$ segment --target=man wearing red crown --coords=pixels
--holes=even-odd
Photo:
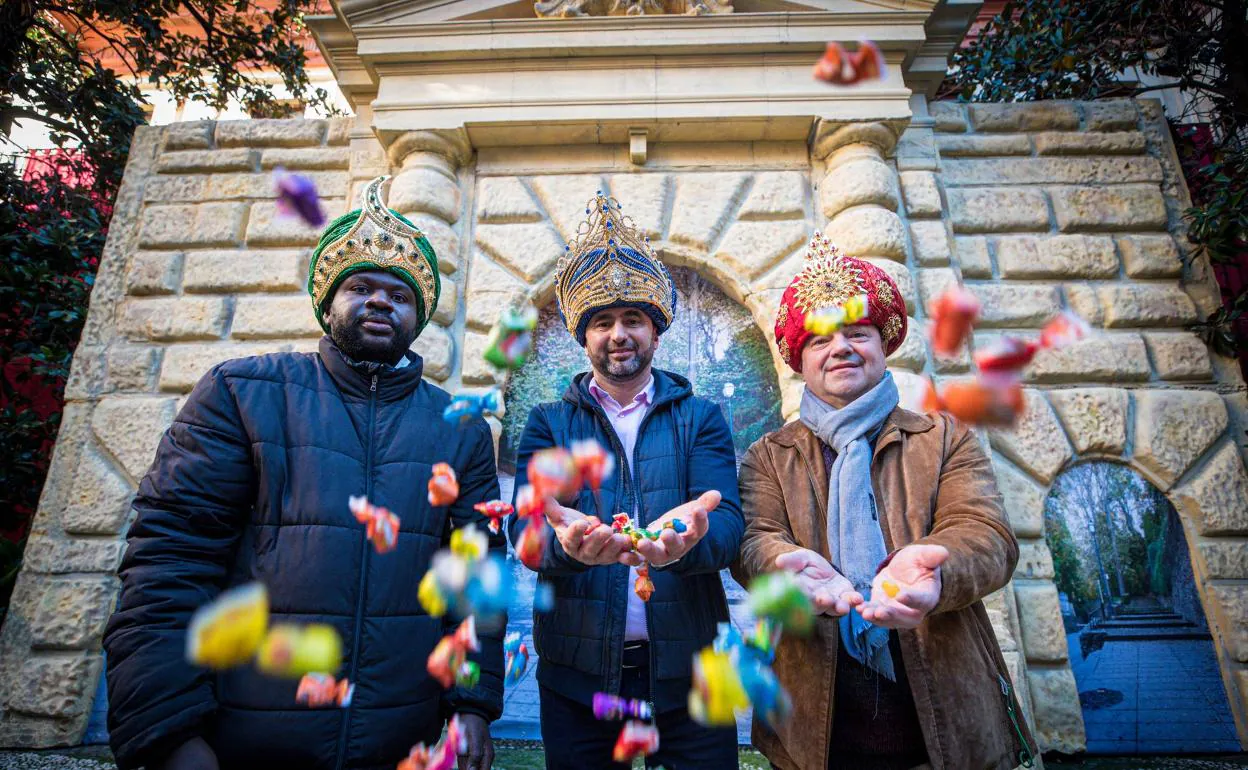
[[[1013,768],[1030,755],[1031,741],[982,599],[1008,582],[1018,558],[1018,546],[1005,515],[988,459],[967,427],[944,415],[924,416],[903,409],[885,359],[905,340],[907,321],[904,298],[885,272],[865,261],[842,255],[816,232],[803,268],[783,294],[774,329],[781,357],[806,381],[798,419],[752,445],[741,465],[740,484],[747,529],[733,575],[745,585],[759,573],[790,570],[819,613],[814,632],[806,638],[784,635],[776,653],[775,672],[795,704],[791,720],[772,728],[754,721],[753,742],[776,767],[788,769]],[[865,294],[867,314],[859,321],[819,336],[806,329],[807,318],[818,311],[843,307]]]

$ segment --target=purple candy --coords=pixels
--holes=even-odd
[[[652,715],[650,704],[645,700],[628,699],[602,692],[594,693],[592,704],[593,712],[596,719],[601,720],[617,720],[628,718],[648,720]]]
[[[320,228],[325,224],[326,217],[319,201],[314,182],[308,177],[297,174],[289,174],[279,166],[274,172],[274,182],[277,195],[276,207],[279,215],[298,217],[311,227]]]

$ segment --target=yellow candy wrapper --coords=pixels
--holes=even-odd
[[[446,612],[448,608],[447,600],[439,587],[433,570],[431,568],[423,577],[418,588],[418,599],[422,607],[433,617],[442,617]]]
[[[267,592],[263,584],[257,582],[241,586],[224,593],[216,600],[199,608],[193,615],[188,628],[186,653],[188,661],[217,671],[244,665],[250,661],[263,641],[269,620],[269,608]]]
[[[256,658],[257,667],[264,673],[277,677],[298,678],[310,673],[335,672],[341,667],[342,643],[338,632],[331,626],[324,624],[313,624],[301,627],[292,625],[280,624],[274,626],[265,638]]]
[[[885,594],[890,598],[895,598],[898,594],[900,590],[899,586],[894,582],[890,580],[882,580],[881,586]]]
[[[705,647],[696,654],[693,661],[692,688],[688,697],[688,709],[691,717],[700,724],[708,726],[735,726],[737,712],[750,708],[750,701],[743,687],[731,655],[726,652],[717,652],[711,647]]]
[[[474,562],[483,558],[488,551],[489,543],[488,536],[482,531],[478,530],[474,524],[469,524],[453,531],[450,540],[450,549],[451,553],[462,557],[469,562]]]

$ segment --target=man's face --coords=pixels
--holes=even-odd
[[[649,367],[659,342],[654,324],[645,313],[634,308],[609,308],[597,312],[591,319],[587,328],[585,348],[595,374],[616,382],[628,381]]]
[[[361,271],[348,276],[337,288],[324,316],[332,339],[345,354],[354,360],[383,362],[391,365],[396,364],[417,336],[419,314],[413,289],[399,278],[386,271]]]
[[[830,336],[814,336],[809,339],[802,350],[802,375],[808,389],[821,400],[837,408],[842,408],[878,384],[886,371],[884,351],[880,331],[874,325],[853,325],[845,328]]]

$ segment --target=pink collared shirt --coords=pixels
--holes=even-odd
[[[588,389],[605,412],[623,448],[630,472],[632,471],[632,459],[641,424],[653,401],[655,390],[655,379],[651,376],[645,387],[626,405],[622,406],[591,377]],[[630,589],[637,579],[636,568],[630,568],[628,600],[626,616],[625,641],[649,639],[646,622],[645,603]]]

